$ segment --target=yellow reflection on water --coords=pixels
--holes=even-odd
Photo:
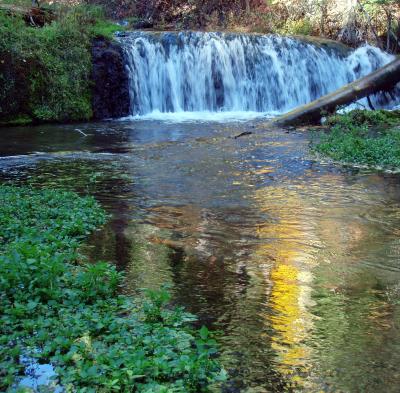
[[[310,332],[312,325],[311,315],[307,309],[310,299],[312,275],[311,270],[314,265],[313,254],[310,249],[314,237],[312,224],[308,222],[304,223],[300,212],[306,210],[307,204],[296,192],[283,189],[269,187],[257,191],[256,199],[262,211],[270,217],[269,223],[258,227],[258,235],[261,239],[270,240],[261,243],[257,252],[259,258],[272,259],[274,262],[271,269],[265,273],[266,279],[270,282],[269,303],[271,310],[266,316],[275,332],[272,338],[272,346],[278,356],[276,368],[295,385],[299,387],[304,386],[306,382],[303,376],[308,373],[310,354],[310,350],[304,343]]]
[[[303,340],[307,337],[310,326],[310,318],[302,302],[303,293],[299,278],[299,269],[294,266],[279,264],[272,270],[270,277],[273,283],[273,288],[271,294],[271,304],[275,312],[271,317],[272,326],[279,336],[273,336],[273,348],[277,351],[280,356],[280,371],[284,374],[294,377],[298,384],[301,380],[299,376],[293,375],[295,370],[299,369],[303,372],[306,371],[306,364],[310,353],[308,348],[303,345]]]

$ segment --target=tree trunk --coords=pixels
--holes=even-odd
[[[390,52],[390,39],[392,27],[392,23],[391,16],[392,15],[388,14],[387,31],[387,35],[386,40],[387,38],[386,47],[386,51],[389,52]]]
[[[268,125],[291,125],[314,124],[320,121],[322,116],[335,112],[338,106],[349,104],[362,98],[381,91],[391,91],[400,80],[400,58],[397,59],[372,73],[345,86],[308,104],[297,108],[290,112],[272,120]]]
[[[368,23],[375,38],[377,46],[381,49],[383,50],[379,37],[374,27],[374,25],[371,18],[369,14],[363,6],[361,2],[361,1],[358,0],[358,4],[360,9],[365,15],[367,19]]]
[[[245,6],[247,15],[248,14],[251,12],[250,4],[250,0],[245,0]]]

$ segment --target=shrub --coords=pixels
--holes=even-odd
[[[300,20],[288,20],[284,26],[280,31],[281,34],[298,35],[311,35],[313,31],[313,26],[311,22],[307,19],[302,19]]]
[[[376,110],[372,111],[364,110],[354,110],[344,114],[338,114],[328,117],[326,124],[330,126],[340,125],[343,128],[348,128],[354,126],[361,126],[365,125],[372,126],[386,126],[398,123],[400,118],[400,111],[394,111]]]

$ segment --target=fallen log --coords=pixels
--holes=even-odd
[[[299,107],[287,113],[272,120],[262,126],[281,125],[296,125],[315,124],[321,121],[321,117],[335,112],[339,106],[346,105],[375,93],[383,91],[391,91],[400,80],[400,58],[397,59],[372,73],[345,86],[308,104]]]

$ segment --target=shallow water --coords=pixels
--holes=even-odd
[[[306,132],[274,130],[258,133],[252,124],[244,122],[185,122],[177,124],[151,120],[138,120],[92,124],[0,129],[0,180],[68,188],[95,195],[113,216],[104,229],[94,234],[85,250],[90,257],[114,262],[126,275],[125,291],[136,294],[143,287],[157,288],[164,283],[170,284],[175,303],[183,305],[200,317],[200,321],[217,330],[222,347],[221,358],[230,375],[230,382],[222,388],[227,392],[283,392],[287,391],[324,392],[397,392],[400,381],[400,307],[400,185],[398,176],[340,167],[313,160],[308,151],[309,136]],[[231,138],[245,130],[254,134],[237,139]]]

